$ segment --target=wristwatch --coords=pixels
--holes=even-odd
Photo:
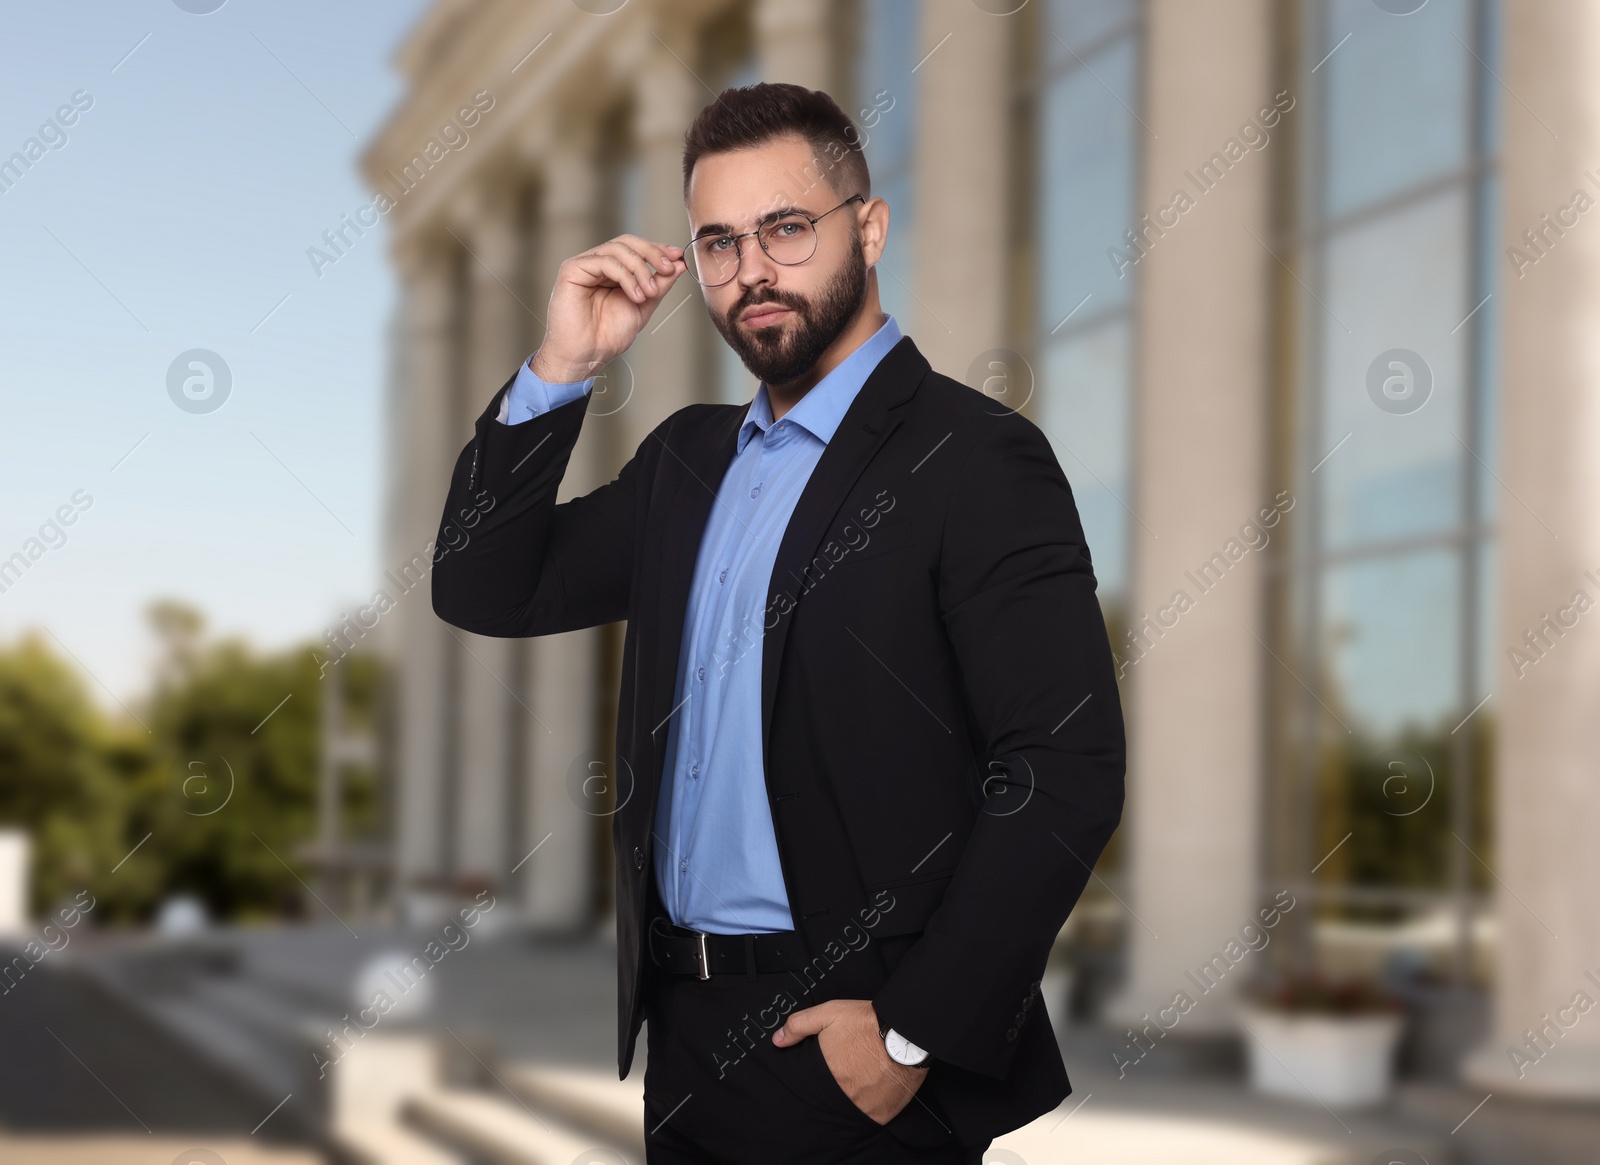
[[[912,1043],[892,1028],[886,1028],[880,1025],[880,1035],[884,1041],[886,1051],[892,1060],[903,1065],[913,1067],[929,1067],[930,1053]]]

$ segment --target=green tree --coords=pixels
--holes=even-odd
[[[36,635],[0,649],[0,824],[23,828],[33,840],[32,908],[39,913],[87,888],[100,900],[107,872],[123,853],[120,824],[126,809],[125,788],[118,778],[118,764],[144,765],[137,740],[121,739],[103,720],[76,673]]]
[[[137,858],[160,869],[161,894],[185,892],[202,899],[212,916],[239,920],[321,910],[313,901],[308,908],[302,880],[311,880],[297,854],[316,832],[317,783],[321,745],[322,672],[316,656],[306,647],[261,654],[237,639],[207,641],[197,614],[168,602],[152,607],[152,622],[165,647],[147,717],[155,738],[150,765],[139,780],[132,813],[132,832],[152,837]],[[373,660],[348,656],[339,666],[356,712],[365,715],[373,693]],[[369,793],[370,774],[353,784],[353,796]]]
[[[39,912],[87,887],[95,896],[98,922],[148,920],[163,899],[180,892],[200,898],[213,918],[240,920],[299,914],[308,908],[301,879],[311,880],[298,854],[315,833],[324,670],[309,647],[262,653],[238,639],[210,640],[199,611],[165,600],[148,609],[151,626],[162,648],[150,692],[139,705],[140,723],[104,716],[89,698],[74,669],[34,636],[0,651],[0,825],[20,825],[34,838],[33,907]],[[369,657],[348,656],[339,665],[349,717],[371,723],[377,697],[377,664]],[[354,831],[370,833],[377,821],[374,774],[361,772],[348,775],[345,804]]]

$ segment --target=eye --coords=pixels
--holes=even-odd
[[[710,240],[707,246],[708,251],[725,251],[734,247],[734,239],[730,236],[724,235]]]

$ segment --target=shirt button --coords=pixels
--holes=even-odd
[[[686,871],[687,867],[687,859],[681,859],[679,865],[680,871]]]
[[[750,495],[752,498],[756,498],[761,490],[759,485],[750,490]]]
[[[643,870],[645,863],[644,855],[641,848],[635,847],[633,851],[633,859],[636,870]]]
[[[690,772],[691,777],[697,778],[701,767],[696,763],[691,767]]]
[[[704,667],[700,667],[697,671],[697,675],[699,679],[703,681],[705,678],[705,671]]]
[[[726,569],[725,569],[720,572],[719,577],[719,582],[725,582],[728,573]]]

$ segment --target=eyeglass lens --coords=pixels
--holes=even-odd
[[[811,257],[816,247],[816,229],[808,219],[799,215],[786,215],[761,227],[759,237],[768,255],[777,263],[791,265],[803,262]],[[730,235],[704,237],[693,241],[690,252],[694,259],[696,276],[700,282],[709,285],[718,285],[732,279],[739,265],[741,239],[737,241]]]

